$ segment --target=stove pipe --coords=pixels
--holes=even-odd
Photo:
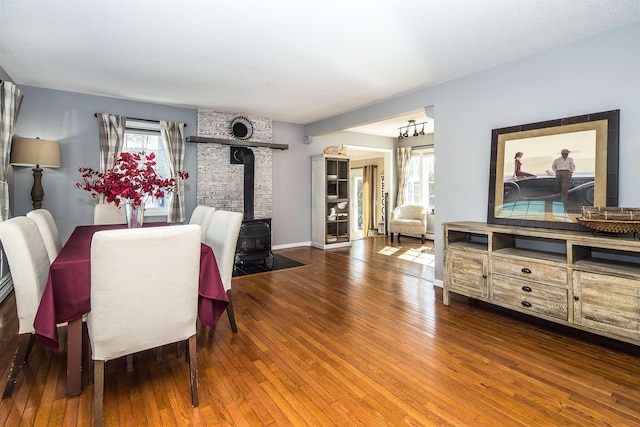
[[[230,151],[230,164],[244,164],[244,220],[253,220],[255,215],[254,210],[254,183],[255,161],[255,157],[252,150],[250,148],[244,147],[231,146]]]

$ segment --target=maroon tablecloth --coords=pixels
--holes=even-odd
[[[93,226],[78,226],[74,231],[50,267],[48,278],[34,322],[34,327],[37,339],[46,347],[55,352],[59,349],[57,324],[77,319],[90,311],[90,279],[91,275],[90,256],[91,240],[94,233],[101,230],[124,228],[124,225],[95,225]],[[209,245],[201,244],[201,251],[198,315],[201,322],[209,326],[215,326],[220,316],[228,306],[228,299],[224,289],[215,257]],[[148,225],[163,225],[151,223]]]

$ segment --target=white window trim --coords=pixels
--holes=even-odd
[[[160,124],[155,122],[142,121],[127,119],[125,127],[125,133],[153,134],[157,134],[161,140]],[[165,203],[165,207],[148,207],[144,209],[144,217],[168,217],[168,203]],[[168,201],[169,195],[165,195],[165,200]]]
[[[421,199],[424,199],[425,193],[424,187],[429,185],[428,181],[423,183],[423,180],[425,173],[423,169],[424,162],[423,159],[424,156],[435,156],[433,146],[428,148],[424,148],[413,150],[411,158],[420,158],[420,185]],[[430,209],[434,209],[435,207],[429,208],[428,204],[428,199],[426,200],[422,200],[421,204]],[[408,194],[408,186],[406,191],[405,189],[405,198],[408,200],[412,198]],[[434,202],[435,205],[435,199]]]

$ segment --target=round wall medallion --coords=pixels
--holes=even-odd
[[[238,116],[233,119],[230,123],[229,128],[230,134],[235,138],[241,140],[246,140],[250,138],[253,133],[253,125],[246,117]]]

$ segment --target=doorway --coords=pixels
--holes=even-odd
[[[382,148],[361,146],[345,145],[350,159],[350,179],[349,183],[350,201],[350,239],[358,239],[377,234],[384,233],[385,213],[384,204],[385,196],[393,185],[393,170],[392,166],[393,152],[391,148]],[[368,180],[364,175],[368,167],[371,172]],[[369,229],[364,229],[365,225]]]

